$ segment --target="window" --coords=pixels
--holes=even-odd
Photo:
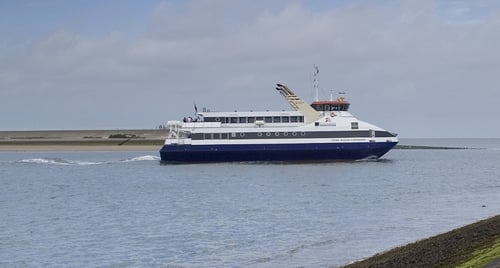
[[[231,123],[238,123],[238,118],[236,117],[231,117],[230,120]]]
[[[247,123],[247,118],[245,117],[240,117],[239,119],[239,123]]]
[[[297,116],[292,116],[291,118],[291,122],[294,123],[298,122],[298,120]]]
[[[277,116],[273,117],[273,122],[276,123],[280,123],[281,121],[281,117]]]
[[[291,119],[287,116],[283,116],[285,117],[282,117],[282,122],[284,123],[288,123],[290,120]]]
[[[248,117],[248,123],[254,123],[255,121],[255,117]]]
[[[304,117],[303,116],[299,116],[299,122],[302,122],[300,123],[304,122]]]
[[[272,123],[272,117],[265,117],[264,121],[266,122],[264,123]]]
[[[351,129],[358,129],[359,128],[358,123],[359,122],[351,122]]]

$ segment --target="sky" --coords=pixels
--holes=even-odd
[[[315,66],[319,67],[320,99],[329,99],[331,93],[346,92],[346,97],[351,103],[350,112],[358,118],[399,134],[403,138],[500,138],[500,1],[410,0],[351,1],[235,0],[141,0],[0,0],[0,130],[120,129],[155,128],[169,120],[177,120],[194,113],[194,105],[216,111],[284,110],[292,108],[275,89],[276,82],[286,84],[307,102],[313,101],[312,76]]]

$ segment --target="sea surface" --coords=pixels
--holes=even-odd
[[[449,150],[392,150],[380,160],[324,163],[230,163],[187,165],[166,165],[161,163],[157,152],[0,152],[0,267],[336,267],[402,245],[459,227],[500,213],[500,139],[403,139],[399,144],[469,147],[483,149]]]

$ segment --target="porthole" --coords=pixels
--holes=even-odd
[[[305,132],[301,132],[300,134],[301,136],[305,136],[307,134]]]
[[[288,132],[284,132],[283,135],[284,136],[288,136]]]
[[[271,134],[270,132],[266,132],[266,136],[268,137],[272,135]]]
[[[292,136],[297,136],[297,132],[292,132]]]
[[[238,136],[243,137],[245,136],[245,133],[241,132],[243,133],[239,133],[241,134]]]
[[[260,137],[262,137],[263,133],[262,132],[258,132],[257,136],[258,135]]]
[[[220,117],[216,117],[215,120],[216,122],[220,122],[221,121]]]
[[[279,132],[275,132],[275,136],[277,137],[281,134]]]

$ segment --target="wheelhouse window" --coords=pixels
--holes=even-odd
[[[334,103],[320,104],[315,103],[311,104],[311,106],[312,108],[318,111],[348,111],[349,107],[350,104],[347,102],[342,102],[340,103],[336,101],[332,102]]]

